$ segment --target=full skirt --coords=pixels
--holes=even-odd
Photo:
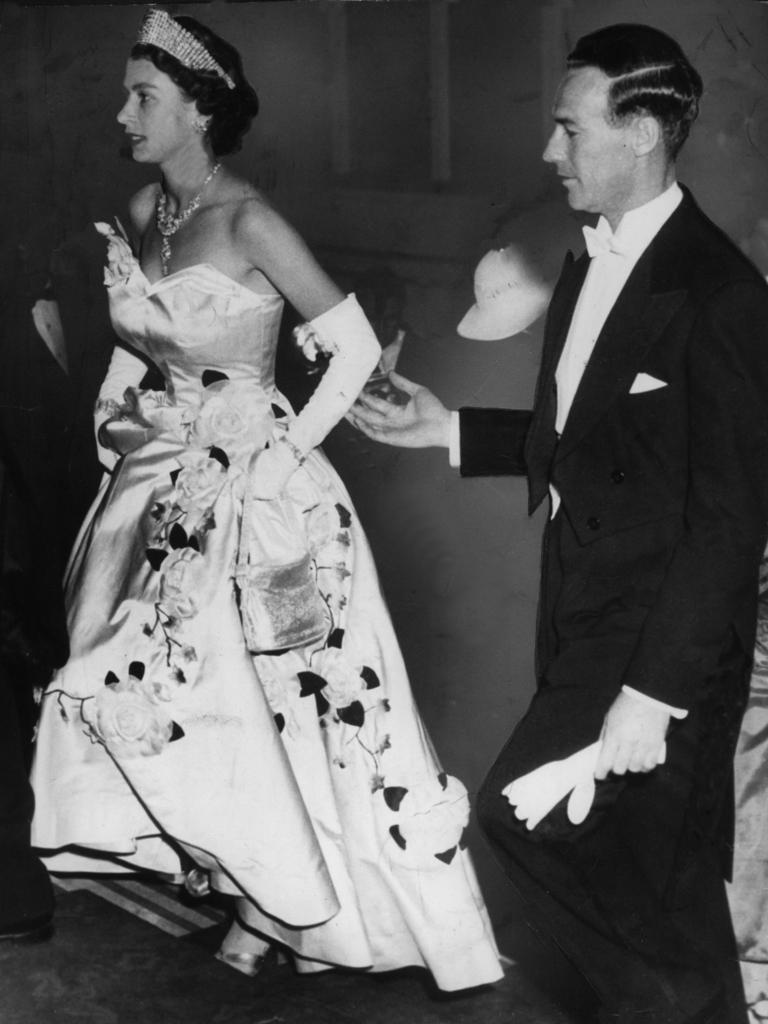
[[[446,991],[491,982],[502,977],[493,935],[462,834],[470,811],[465,788],[440,766],[418,714],[367,543],[346,489],[322,453],[314,451],[290,483],[299,541],[310,553],[317,586],[328,609],[329,631],[323,639],[279,653],[250,653],[244,640],[235,581],[243,508],[243,481],[218,471],[211,458],[192,460],[184,445],[162,435],[124,457],[103,484],[75,543],[65,583],[71,656],[44,693],[32,780],[37,801],[32,838],[53,871],[103,872],[149,870],[180,877],[192,862],[209,869],[214,888],[252,901],[262,932],[294,950],[299,971],[338,966],[387,970],[410,965],[426,966]]]

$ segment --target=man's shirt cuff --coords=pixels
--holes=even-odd
[[[458,411],[450,411],[450,418],[449,445],[449,463],[452,468],[460,468],[461,462],[461,448],[460,419]]]
[[[621,691],[634,698],[662,709],[669,713],[671,717],[678,719],[683,719],[687,717],[689,711],[672,706],[660,701],[629,686],[623,685]]]

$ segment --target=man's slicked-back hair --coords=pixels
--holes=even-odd
[[[656,118],[661,126],[666,151],[672,160],[677,156],[698,113],[703,82],[676,41],[657,29],[639,24],[617,24],[600,29],[581,38],[567,58],[567,68],[594,66],[612,79],[607,97],[611,119],[621,119],[637,114],[648,114]]]

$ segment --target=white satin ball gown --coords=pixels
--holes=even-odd
[[[36,805],[32,839],[54,871],[152,870],[180,877],[186,856],[210,871],[214,888],[252,900],[264,934],[293,949],[298,970],[311,971],[334,965],[383,971],[410,965],[427,966],[442,989],[453,990],[496,981],[502,974],[489,920],[462,837],[469,811],[466,789],[442,771],[419,716],[364,534],[344,485],[319,449],[314,448],[286,487],[330,620],[326,637],[283,654],[251,654],[245,646],[233,576],[243,509],[244,468],[254,450],[294,421],[294,412],[274,383],[275,350],[283,302],[278,295],[251,291],[206,262],[150,283],[125,241],[111,232],[105,277],[113,325],[120,339],[154,361],[166,379],[164,392],[126,389],[117,428],[134,435],[135,447],[116,462],[89,511],[71,555],[65,583],[72,656],[44,694],[33,774]]]

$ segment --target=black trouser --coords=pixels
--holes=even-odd
[[[568,826],[562,806],[553,811],[545,834],[527,833],[500,791],[511,779],[507,756],[515,741],[514,735],[487,777],[478,800],[479,821],[503,867],[525,904],[529,925],[550,936],[592,986],[602,1007],[616,1015],[606,1020],[655,1024],[681,1024],[718,997],[724,997],[723,1009],[712,1016],[712,1024],[745,1024],[746,1015],[736,950],[718,853],[712,846],[701,849],[690,872],[681,906],[668,899],[663,869],[668,858],[669,836],[663,829],[673,827],[670,806],[665,814],[653,815],[649,778],[631,778],[618,793],[603,797],[580,829]]]

